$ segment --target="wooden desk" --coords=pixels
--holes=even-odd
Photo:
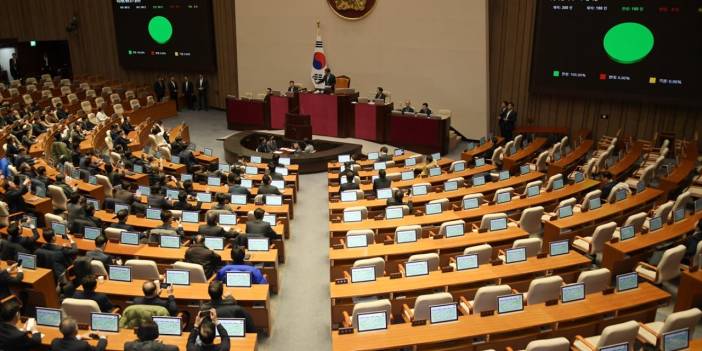
[[[41,214],[42,216],[47,213],[53,213],[53,207],[51,198],[45,197],[47,198],[42,198],[28,192],[22,196],[24,200],[26,205],[33,209],[35,213]]]
[[[563,336],[572,338],[577,334],[584,336],[596,335],[606,326],[634,319],[645,322],[654,320],[656,308],[671,297],[668,293],[647,283],[642,283],[638,289],[609,295],[591,294],[583,301],[549,306],[542,304],[526,306],[523,312],[482,317],[478,315],[461,316],[457,322],[414,327],[408,323],[392,325],[386,330],[339,335],[338,331],[332,331],[332,343],[334,351],[351,350],[364,350],[395,349],[420,345],[429,348],[456,348],[460,345],[465,350],[482,350],[488,348],[502,349],[506,346],[524,347],[530,340]],[[474,343],[475,337],[488,340],[484,343]],[[545,333],[539,331],[539,327],[547,327],[551,330]]]
[[[401,155],[393,156],[392,160],[397,164],[400,163],[404,163],[406,159],[422,155],[420,154],[408,151],[406,151]],[[363,169],[372,169],[373,165],[376,161],[374,160],[365,159],[356,161]],[[327,167],[328,171],[339,170],[342,163],[335,161],[333,162],[328,162]],[[443,158],[437,161],[441,167],[448,167],[452,161],[451,159]]]
[[[702,271],[691,272],[688,270],[684,270],[681,274],[680,282],[678,288],[678,294],[674,312],[683,311],[695,307],[702,307]]]
[[[697,164],[698,150],[696,141],[692,142],[686,144],[684,155],[681,155],[679,163],[668,176],[661,178],[659,188],[665,192],[665,199],[667,199],[670,193],[676,191],[680,186],[684,185],[684,180],[688,178],[693,172]]]
[[[612,174],[614,180],[622,180],[624,176],[628,174],[628,171],[632,169],[636,165],[637,161],[641,158],[643,147],[643,143],[636,141],[629,148],[628,152],[616,163],[606,170]]]
[[[631,196],[624,200],[612,204],[606,203],[596,210],[578,213],[568,218],[544,222],[544,244],[548,243],[555,240],[568,239],[572,239],[577,235],[583,236],[588,235],[599,225],[603,224],[609,221],[615,221],[620,224],[630,215],[641,211],[646,212],[651,209],[656,201],[663,193],[659,190],[651,188],[647,188],[644,192]]]
[[[497,137],[497,142],[495,143],[490,139],[486,141],[483,145],[479,145],[475,146],[472,150],[468,150],[461,153],[461,159],[469,162],[473,161],[474,158],[478,157],[483,154],[490,150],[496,146],[502,145],[504,141],[504,137]]]
[[[589,139],[584,141],[574,150],[570,153],[565,156],[558,161],[552,162],[548,165],[548,176],[550,177],[556,174],[562,174],[566,175],[571,169],[575,168],[581,159],[585,158],[587,154],[594,144],[593,140]]]
[[[106,351],[120,351],[124,349],[124,343],[138,339],[132,329],[121,329],[119,333],[101,332],[98,334],[107,336],[107,342]],[[257,349],[257,333],[248,333],[242,338],[230,338],[231,350],[254,351]],[[181,336],[161,336],[157,339],[165,344],[172,345],[176,345],[181,350],[186,350],[189,331],[184,331]],[[50,347],[53,339],[58,338],[63,338],[63,336],[57,328],[40,326],[36,328],[43,334],[42,343],[43,347]],[[97,345],[96,339],[87,341],[93,346]],[[79,335],[88,334],[88,330],[80,330]],[[216,338],[214,344],[220,344],[220,339]]]
[[[606,242],[603,248],[602,266],[608,268],[615,275],[633,271],[639,261],[645,261],[651,252],[654,251],[657,245],[680,238],[686,234],[694,231],[697,223],[702,217],[702,212],[691,215],[679,222],[664,226],[657,231],[645,234],[638,233],[635,237],[625,241],[620,241],[616,243]]]
[[[514,173],[518,167],[521,163],[528,162],[532,157],[532,156],[538,152],[546,145],[547,139],[539,137],[535,139],[528,145],[524,148],[519,150],[514,154],[503,158],[503,165],[502,169],[506,170],[510,170],[510,173]]]
[[[37,292],[43,306],[54,308],[58,308],[59,304],[59,300],[56,291],[56,284],[52,270],[41,268],[35,269],[23,269],[24,275],[22,282],[23,286],[26,286]],[[6,269],[9,264],[5,261],[0,261],[0,269]]]

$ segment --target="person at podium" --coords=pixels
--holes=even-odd
[[[431,116],[432,112],[431,109],[429,109],[428,103],[424,102],[422,105],[422,107],[419,112],[420,113],[428,115],[426,116]]]
[[[405,102],[405,106],[404,106],[401,111],[403,114],[406,113],[413,113],[415,112],[414,108],[412,108],[410,99]]]
[[[377,90],[374,100],[383,100],[383,102],[385,101],[386,97],[386,96],[382,87],[377,87]]]
[[[296,85],[295,87],[295,82],[292,80],[289,81],[289,86],[287,90],[287,93],[293,93],[291,94],[298,93],[299,91],[299,89]]]
[[[335,91],[336,79],[335,75],[331,73],[331,69],[328,67],[323,71],[325,72],[322,78],[316,81],[317,84],[322,84],[323,82],[324,86],[323,93],[327,94],[331,94]]]

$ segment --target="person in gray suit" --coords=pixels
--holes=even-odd
[[[93,260],[97,260],[102,262],[103,266],[107,269],[109,265],[113,264],[114,260],[112,256],[104,252],[105,247],[108,240],[104,235],[100,235],[94,240],[95,246],[95,250],[90,251],[86,252],[85,256],[90,258]]]
[[[277,238],[277,235],[269,223],[263,221],[263,219],[265,212],[262,208],[256,208],[254,211],[254,220],[247,221],[246,226],[246,233],[248,234],[261,235],[273,240]]]
[[[259,187],[258,194],[263,195],[273,194],[274,195],[282,195],[278,188],[272,185],[271,184],[271,177],[268,175],[264,175],[262,178],[262,183]]]
[[[379,189],[390,188],[391,186],[391,180],[386,176],[386,172],[384,169],[380,169],[382,170],[379,170],[379,177],[373,181],[373,190],[377,197],[377,192]]]
[[[241,177],[235,174],[231,173],[227,177],[229,189],[229,193],[233,195],[247,195],[247,202],[251,198],[251,194],[249,190],[241,185]]]
[[[124,347],[124,351],[177,351],[179,350],[178,346],[165,344],[158,340],[157,340],[159,336],[158,327],[152,319],[146,319],[139,327],[135,328],[135,332],[139,340],[133,341],[125,342]]]

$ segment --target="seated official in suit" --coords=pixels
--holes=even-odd
[[[229,189],[229,193],[233,195],[246,195],[247,201],[251,198],[251,194],[249,190],[241,185],[241,180],[240,176],[230,173],[227,178],[228,182]]]
[[[135,231],[134,227],[126,223],[129,215],[128,211],[124,209],[122,209],[116,213],[116,217],[118,221],[117,223],[113,223],[109,225],[110,228],[125,229],[123,230],[130,231]]]
[[[267,172],[268,170],[267,174],[271,177],[272,180],[284,180],[284,178],[282,174],[276,172],[275,167],[276,169],[276,165],[275,164],[271,162],[272,163],[268,163],[267,168],[268,166]]]
[[[9,211],[11,213],[22,212],[26,211],[26,204],[23,195],[29,191],[29,186],[31,183],[31,179],[27,178],[22,182],[20,182],[20,177],[14,177],[10,178],[6,178],[3,187],[5,191],[5,201],[8,205]]]
[[[78,255],[79,251],[75,242],[71,237],[70,242],[70,247],[66,246],[60,246],[55,243],[55,233],[50,229],[45,229],[42,234],[45,244],[40,248],[35,251],[37,255],[38,262],[43,262],[48,268],[52,269],[55,277],[58,277],[65,272],[66,268],[70,265],[74,257]]]
[[[413,205],[411,201],[404,202],[404,196],[405,194],[403,190],[399,189],[394,189],[392,198],[388,198],[386,204],[386,206],[404,205],[407,205],[409,209],[410,214],[413,213]]]
[[[135,297],[133,300],[133,304],[139,304],[161,306],[166,308],[169,312],[171,316],[175,316],[178,312],[178,308],[173,293],[173,286],[169,285],[167,289],[168,298],[164,299],[160,298],[160,294],[161,290],[160,286],[151,281],[147,281],[143,283],[142,290],[145,296],[141,297]]]
[[[258,192],[259,195],[266,195],[270,194],[277,195],[282,195],[278,188],[272,185],[271,184],[271,177],[268,175],[264,175],[262,178],[262,183],[259,187]]]
[[[174,203],[172,207],[174,210],[189,211],[196,211],[200,209],[201,205],[199,202],[194,205],[189,202],[187,198],[188,194],[184,191],[179,191],[178,200]]]
[[[152,319],[148,319],[135,329],[138,340],[134,341],[125,342],[124,347],[124,351],[179,351],[178,346],[165,344],[158,340],[159,335],[158,326]]]
[[[325,94],[329,94],[334,93],[335,89],[336,82],[336,78],[334,74],[331,73],[331,69],[328,67],[323,71],[325,72],[322,78],[316,81],[317,84],[324,84],[324,88],[323,91]]]
[[[228,204],[227,205],[227,201],[229,197],[224,193],[216,193],[214,198],[216,203],[212,206],[211,210],[222,210],[226,211],[233,212],[233,211],[232,207]]]
[[[163,224],[149,231],[149,242],[159,242],[159,238],[160,238],[158,233],[162,233],[170,235],[176,235],[182,238],[185,234],[181,223],[176,223],[175,228],[173,225],[173,216],[172,212],[168,210],[161,211],[161,220]]]
[[[239,247],[235,247],[231,249],[231,263],[221,268],[217,274],[216,279],[222,282],[226,281],[226,272],[250,272],[253,285],[254,284],[268,284],[268,282],[259,269],[252,265],[246,264],[245,259],[245,252],[243,248]]]
[[[215,309],[211,309],[208,311],[201,311],[196,318],[193,328],[189,336],[186,347],[188,351],[230,351],[230,340],[226,330],[222,324],[218,320],[218,316]],[[220,344],[215,346],[214,342],[216,334],[215,329],[216,329],[220,336]]]
[[[198,228],[198,234],[205,236],[221,237],[230,238],[236,237],[239,233],[233,227],[228,231],[222,227],[218,225],[218,217],[219,217],[217,213],[212,212],[206,214],[206,224],[200,225]]]
[[[200,310],[208,310],[215,307],[218,317],[223,318],[244,318],[246,331],[248,333],[255,333],[256,331],[252,316],[242,307],[238,305],[236,299],[232,296],[230,292],[223,294],[224,283],[215,279],[208,285],[208,293],[210,297],[209,301],[203,303]]]
[[[377,91],[374,97],[374,100],[381,100],[385,101],[386,97],[386,96],[382,87],[377,87]]]
[[[91,258],[91,259],[100,261],[107,270],[109,265],[113,264],[114,258],[110,255],[105,253],[104,251],[108,240],[103,234],[94,239],[95,249],[87,252],[85,256]]]
[[[388,148],[386,146],[382,146],[379,150],[379,152],[377,162],[384,162],[391,161],[393,158],[394,157],[387,152],[389,151]]]
[[[269,238],[271,241],[277,238],[278,236],[268,222],[263,221],[264,216],[266,212],[261,208],[256,208],[254,211],[254,219],[246,222],[246,234],[257,234]]]
[[[66,205],[66,217],[69,227],[72,227],[73,221],[77,218],[85,218],[85,211],[83,198],[80,194],[76,192],[71,194]]]
[[[20,321],[20,312],[21,308],[19,300],[13,298],[3,303],[0,307],[0,350],[29,350],[41,347],[41,334],[36,327],[36,322],[32,319],[27,321],[22,328],[17,328]]]
[[[378,174],[378,178],[376,178],[373,182],[373,190],[376,195],[377,195],[377,191],[380,189],[391,188],[391,180],[386,176],[386,172],[384,169],[380,169]]]
[[[298,93],[299,91],[299,89],[296,85],[295,87],[295,82],[292,80],[289,81],[289,87],[288,85],[287,92],[290,93]]]
[[[415,112],[414,108],[412,108],[410,99],[405,102],[405,106],[402,108],[401,112],[404,113],[413,113]]]
[[[204,246],[204,235],[196,235],[191,245],[187,250],[185,254],[185,262],[193,263],[201,265],[207,277],[211,277],[214,273],[219,265],[221,265],[221,258],[217,253]]]
[[[155,208],[159,208],[163,210],[167,210],[172,208],[171,204],[165,197],[161,192],[161,188],[158,186],[151,186],[151,193],[148,197],[148,203],[149,207]]]
[[[610,172],[606,171],[602,173],[602,197],[603,199],[607,199],[610,195],[611,191],[617,183],[613,178],[613,176]]]
[[[31,221],[28,217],[24,225],[30,227],[32,231],[32,237],[24,236],[22,234],[23,229],[19,222],[11,222],[7,228],[8,237],[0,249],[0,259],[5,260],[15,260],[18,252],[25,253],[31,253],[35,250],[39,237],[39,233],[35,226],[31,222]]]
[[[73,296],[73,298],[80,299],[92,300],[96,302],[100,308],[101,312],[108,313],[114,308],[114,306],[106,295],[102,293],[95,292],[97,285],[97,278],[92,274],[83,278],[82,286],[84,291],[77,291]]]
[[[354,180],[355,176],[353,172],[346,172],[346,183],[340,185],[340,191],[353,190],[358,190],[360,189],[360,185],[354,182]]]
[[[96,346],[90,345],[86,340],[88,337],[78,335],[78,327],[76,321],[68,316],[68,318],[64,317],[59,326],[59,330],[63,336],[62,338],[56,338],[51,341],[51,351],[104,351],[107,345],[107,340],[105,335],[100,335]]]
[[[421,109],[420,109],[419,113],[426,114],[427,116],[431,116],[432,112],[431,109],[429,109],[428,103],[424,102],[422,105]]]
[[[0,270],[0,299],[3,299],[12,294],[10,287],[18,286],[22,283],[22,279],[24,278],[23,268],[16,263],[15,263],[4,269]]]

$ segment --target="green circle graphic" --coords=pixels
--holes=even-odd
[[[625,22],[616,25],[609,29],[605,35],[603,41],[604,48],[608,56],[614,61],[623,64],[632,64],[643,60],[652,50],[654,46],[654,36],[650,29],[643,25],[635,22]]]
[[[173,32],[173,28],[171,22],[166,18],[162,16],[155,16],[149,21],[148,26],[148,30],[149,34],[153,40],[157,43],[162,45],[167,43],[171,39]]]

